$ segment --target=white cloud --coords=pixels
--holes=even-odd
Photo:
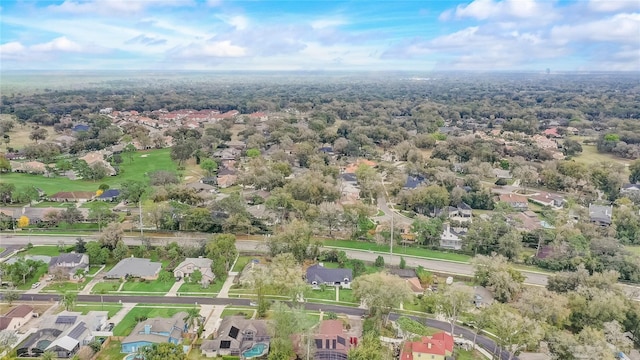
[[[243,48],[243,47],[232,44],[231,41],[226,40],[224,41],[214,41],[201,44],[192,44],[186,47],[175,50],[175,57],[182,58],[212,57],[219,58],[233,58],[247,56],[247,49]]]
[[[72,41],[67,38],[63,36],[55,39],[49,42],[35,45],[31,46],[29,49],[38,52],[83,52],[83,47],[77,43]]]
[[[637,44],[640,36],[640,13],[627,14],[623,13],[604,19],[572,25],[564,25],[554,26],[551,30],[551,36],[553,40],[561,44],[565,44],[577,41],[586,41],[609,42]]]
[[[56,11],[70,13],[78,14],[95,13],[103,15],[119,16],[125,16],[138,13],[149,7],[156,6],[187,6],[191,5],[191,0],[155,0],[151,1],[139,0],[90,0],[86,1],[70,0],[65,0],[62,4],[49,6],[49,9]]]
[[[13,41],[15,42],[10,42],[0,45],[0,55],[13,55],[18,54],[24,52],[26,48],[19,42]]]
[[[237,16],[233,16],[226,21],[232,26],[239,30],[243,30],[247,28],[249,24],[249,20],[245,16],[239,15],[235,15]]]
[[[448,10],[442,13],[440,17],[441,20],[446,20],[455,15],[456,18],[474,18],[478,20],[515,18],[524,19],[528,19],[537,18],[541,21],[548,21],[551,17],[555,17],[550,3],[546,2],[539,2],[535,0],[475,0],[466,5],[458,5],[454,12]]]
[[[590,0],[588,4],[588,8],[593,11],[600,12],[632,11],[640,11],[640,1],[634,0]]]
[[[343,25],[347,23],[344,19],[340,18],[325,18],[321,19],[318,19],[311,22],[310,24],[313,29],[319,29],[330,28],[339,26]]]

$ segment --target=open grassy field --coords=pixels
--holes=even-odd
[[[0,149],[5,150],[9,147],[16,149],[21,149],[27,145],[34,144],[35,142],[28,138],[33,130],[32,126],[33,124],[20,125],[18,121],[14,120],[15,125],[12,130],[7,133],[10,137],[10,143],[6,145],[3,141],[0,146]],[[40,126],[40,128],[46,129],[48,133],[46,141],[54,139],[59,134],[56,134],[52,126]],[[0,114],[0,119],[13,119],[13,116],[5,114]]]
[[[122,360],[125,354],[121,353],[121,341],[110,341],[109,345],[103,349],[97,356],[97,359],[106,360]]]
[[[591,165],[596,164],[603,162],[614,162],[619,163],[626,166],[626,167],[630,164],[631,160],[618,157],[611,154],[602,153],[598,153],[596,145],[586,144],[582,143],[584,139],[579,137],[571,137],[575,140],[581,142],[583,151],[581,154],[572,158],[577,162],[581,162],[587,165]]]
[[[176,171],[177,167],[170,157],[170,148],[135,152],[131,162],[126,157],[120,166],[121,172],[118,176],[108,177],[98,181],[84,180],[71,180],[65,177],[47,178],[43,176],[20,173],[3,174],[2,178],[2,182],[13,183],[19,188],[25,184],[37,187],[41,189],[50,195],[62,191],[93,191],[97,190],[100,184],[107,184],[112,188],[118,188],[121,183],[128,180],[148,181],[147,174],[154,171],[159,170]]]
[[[143,317],[150,318],[157,317],[168,318],[185,309],[186,308],[174,307],[169,307],[161,308],[157,307],[151,308],[136,306],[117,324],[113,331],[114,336],[127,336],[135,326],[137,324],[136,317]]]
[[[103,304],[99,303],[77,303],[74,307],[74,311],[82,312],[82,314],[86,314],[90,311],[108,311],[108,317],[110,318],[116,314],[122,308],[122,304],[112,303],[105,303]]]
[[[123,285],[122,291],[132,291],[149,293],[164,293],[168,292],[171,288],[174,282],[173,281],[167,282],[161,282],[157,280],[153,281],[146,281],[142,282],[138,281],[128,281]],[[151,294],[156,295],[158,294]]]
[[[54,256],[58,256],[60,253],[59,247],[54,245],[50,245],[52,246],[35,246],[21,253],[21,254],[26,255],[39,255]]]
[[[396,246],[394,249],[394,254],[401,255],[409,255],[436,259],[465,262],[470,262],[471,257],[467,255],[455,253],[451,253],[420,248],[410,247],[404,247]],[[375,243],[351,240],[327,240],[323,241],[323,246],[336,247],[341,247],[362,250],[366,250],[389,253],[389,245],[379,245]]]

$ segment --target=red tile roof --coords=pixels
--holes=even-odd
[[[512,203],[526,203],[528,202],[527,198],[521,195],[513,194],[500,194],[499,198],[501,202]]]
[[[454,345],[453,337],[447,333],[441,332],[429,337],[426,336],[422,337],[420,341],[410,342],[406,342],[403,347],[400,357],[400,360],[414,360],[414,353],[429,354],[434,355],[445,356],[450,355],[453,351],[453,343]]]

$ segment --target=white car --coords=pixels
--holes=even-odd
[[[40,282],[37,282],[32,285],[32,289],[36,289],[37,288],[41,285]]]

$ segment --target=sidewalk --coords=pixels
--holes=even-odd
[[[100,274],[101,272],[105,267],[105,265],[102,265],[102,266],[95,274],[92,279],[79,293],[79,295],[90,295],[92,289],[95,285],[103,280],[103,275]]]

